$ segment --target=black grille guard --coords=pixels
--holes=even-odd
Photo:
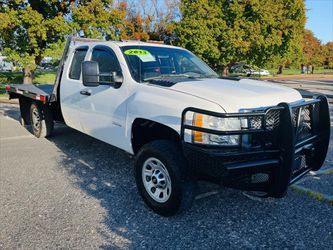
[[[271,184],[270,196],[281,197],[285,194],[287,187],[299,179],[311,170],[316,170],[320,169],[325,160],[329,144],[330,132],[330,119],[328,102],[326,96],[318,95],[308,100],[294,104],[281,103],[276,106],[267,108],[263,111],[232,113],[222,113],[212,112],[192,107],[186,108],[182,113],[181,138],[184,144],[189,144],[208,149],[213,147],[215,151],[218,147],[228,155],[228,150],[232,147],[195,144],[183,141],[186,132],[199,131],[206,133],[220,135],[241,135],[241,142],[245,136],[249,135],[253,139],[250,146],[244,147],[243,141],[239,146],[233,148],[232,153],[233,157],[238,154],[240,156],[248,154],[256,154],[261,155],[271,152],[276,152],[279,157],[279,166],[275,168],[270,179]],[[248,120],[248,127],[232,131],[221,131],[205,128],[195,126],[186,122],[186,116],[188,112],[191,112],[223,118],[239,118]]]

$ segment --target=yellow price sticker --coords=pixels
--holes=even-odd
[[[129,55],[139,56],[146,55],[150,55],[150,53],[148,51],[139,49],[128,49],[130,50],[126,50],[124,53],[124,54]]]

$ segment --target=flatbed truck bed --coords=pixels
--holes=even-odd
[[[39,101],[41,101],[45,103],[49,101],[53,90],[54,86],[49,84],[41,84],[43,85],[37,84],[14,84],[12,85],[8,85],[6,86],[6,90],[10,93],[10,97],[11,99],[19,96],[19,95]]]
[[[49,125],[43,127],[47,127],[49,131],[44,134],[48,135],[52,132],[53,128],[53,121],[65,122],[64,121],[59,101],[59,88],[65,62],[67,58],[71,43],[73,42],[82,40],[82,39],[69,36],[66,43],[62,57],[59,64],[54,84],[12,84],[6,85],[6,90],[9,95],[9,99],[19,99],[20,108],[21,116],[21,125],[27,125],[31,123],[31,105],[35,103],[35,108],[41,113],[42,117],[48,121]]]

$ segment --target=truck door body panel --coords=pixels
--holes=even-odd
[[[123,83],[118,89],[110,85],[100,85],[96,87],[84,87],[83,90],[88,91],[91,95],[80,95],[80,101],[79,118],[83,132],[103,141],[123,149],[126,149],[125,132],[128,93],[126,84]],[[97,45],[97,46],[93,47],[91,55],[89,55],[92,61],[97,61],[99,65],[99,71],[106,74],[115,71],[121,73],[121,67],[115,54],[110,47]],[[100,77],[100,81],[108,81],[107,77]]]
[[[64,71],[62,76],[60,88],[60,99],[62,114],[67,125],[77,130],[82,131],[82,128],[80,122],[79,111],[81,108],[81,96],[80,92],[84,89],[81,78],[81,64],[84,60],[86,56],[88,51],[88,46],[77,48],[69,53],[69,57],[64,67]]]

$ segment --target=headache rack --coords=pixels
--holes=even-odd
[[[257,111],[233,113],[217,113],[190,107],[185,109],[182,114],[181,138],[184,144],[218,152],[224,162],[224,166],[228,168],[236,168],[248,164],[245,162],[253,162],[253,166],[260,163],[260,159],[278,166],[275,175],[275,181],[292,183],[300,178],[310,170],[318,170],[322,165],[325,159],[329,143],[330,127],[330,121],[328,103],[325,96],[315,96],[312,98],[295,104],[281,103],[276,106]],[[190,112],[202,114],[227,119],[234,118],[239,118],[242,124],[240,130],[228,131],[215,130],[207,128],[197,127],[189,122]],[[219,135],[240,135],[240,142],[238,146],[227,146],[205,145],[186,142],[185,138],[191,135],[193,131],[200,131],[204,133]],[[281,193],[283,190],[275,190],[276,193]]]

